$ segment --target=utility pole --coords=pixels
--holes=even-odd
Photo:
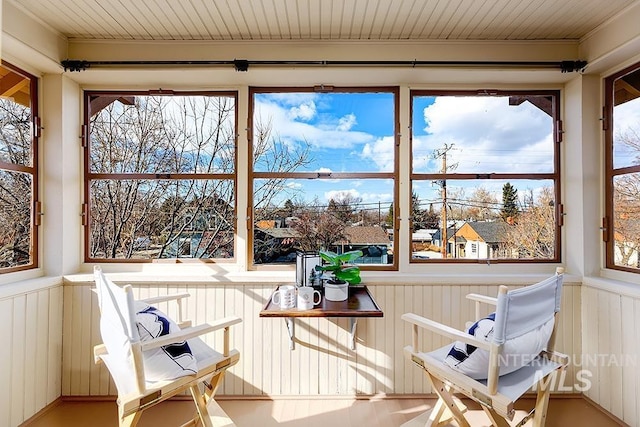
[[[447,196],[446,179],[441,179],[438,183],[441,187],[442,204],[441,213],[442,230],[441,231],[441,255],[443,259],[447,259]],[[442,163],[441,174],[447,174],[447,152],[453,148],[453,144],[444,144],[444,148],[437,150],[434,154],[435,158],[442,157]]]

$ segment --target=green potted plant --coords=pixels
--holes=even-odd
[[[351,263],[361,256],[362,258],[363,252],[359,250],[355,250],[340,254],[330,251],[318,251],[325,264],[316,266],[316,270],[325,273],[332,275],[325,283],[325,299],[332,301],[345,301],[348,297],[348,286],[361,283],[360,271],[360,267]]]

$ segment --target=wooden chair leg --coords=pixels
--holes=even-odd
[[[430,413],[426,427],[441,427],[446,425],[454,421],[454,417],[452,412],[448,409],[444,401],[439,398]],[[457,407],[459,411],[463,414],[467,411],[467,407],[463,403],[462,401],[452,396],[452,400]],[[446,388],[450,392],[450,388]]]
[[[222,371],[212,376],[212,378],[207,382],[205,382],[205,393],[208,401],[215,393],[222,380],[223,376],[226,371]]]
[[[536,402],[534,410],[534,415],[532,425],[532,427],[544,427],[546,422],[546,418],[551,387],[548,383],[548,379],[543,379],[539,384],[538,389]],[[550,375],[555,375],[561,371],[556,371]]]
[[[492,408],[485,407],[484,405],[481,405],[484,412],[485,412],[493,426],[498,427],[510,427],[510,424],[502,417]]]
[[[428,373],[428,376],[435,392],[438,396],[444,403],[444,405],[451,413],[451,414],[460,427],[471,427],[462,412],[458,407],[451,394],[444,383],[440,380],[432,375]]]
[[[211,417],[209,417],[209,412],[207,409],[207,402],[205,402],[204,394],[200,390],[197,385],[192,385],[189,389],[191,392],[191,396],[196,405],[196,409],[198,410],[198,415],[204,427],[213,427],[213,424],[211,422]]]
[[[439,398],[433,408],[429,417],[428,421],[429,421],[427,425],[430,426],[438,427],[444,422],[443,417],[446,408],[445,404],[443,400]]]
[[[204,391],[200,391],[200,388],[196,385],[190,387],[191,394],[197,407],[197,412],[194,416],[193,420],[181,427],[189,425],[197,426],[202,425],[205,427],[236,427],[233,422],[215,400],[214,395],[222,378],[225,370],[212,376],[211,380],[205,384]]]
[[[119,426],[122,427],[135,427],[139,421],[141,417],[142,413],[142,411],[137,411],[137,412],[124,416],[121,414],[119,414]]]
[[[204,393],[202,393],[197,385],[190,386],[190,391],[193,399],[196,405],[197,411],[201,422],[204,427],[213,427],[208,411],[207,407],[207,403],[205,399]]]
[[[204,402],[205,407],[209,405],[222,379],[223,375],[226,371],[223,371],[213,375],[209,381],[203,382],[204,386],[204,391],[200,392],[199,388],[196,386],[198,393],[198,398],[202,398]],[[196,426],[200,425],[201,419],[200,411],[198,410],[193,416],[191,421],[179,427]],[[196,398],[193,393],[193,390],[191,390],[192,397],[196,400]]]

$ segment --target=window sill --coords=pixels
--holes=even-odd
[[[600,277],[584,277],[583,281],[583,285],[589,287],[621,295],[628,296],[634,298],[640,298],[640,284],[636,283],[613,279]]]
[[[103,265],[103,270],[111,280],[119,284],[126,283],[157,283],[190,285],[243,284],[270,284],[291,283],[295,281],[295,271],[291,270],[226,271],[214,267],[166,265],[159,267],[125,271],[119,266]],[[522,273],[502,272],[478,274],[474,272],[464,274],[440,272],[362,271],[362,283],[368,285],[517,285],[523,285],[532,284],[544,279],[553,273]],[[66,286],[83,285],[93,281],[93,273],[79,273],[64,276],[64,281]],[[565,285],[580,285],[582,277],[565,274]]]
[[[128,283],[154,283],[200,285],[207,284],[212,285],[230,283],[271,283],[294,282],[296,273],[292,271],[260,271],[236,272],[203,270],[198,268],[193,269],[175,268],[164,268],[160,271],[142,271],[116,272],[112,273],[104,266],[103,270],[110,279],[119,284]],[[84,285],[88,282],[94,282],[93,273],[78,273],[64,276],[65,285]]]
[[[40,291],[49,288],[59,286],[62,284],[62,278],[58,276],[43,276],[41,277],[31,278],[23,280],[18,280],[1,284],[0,285],[0,300],[26,294]]]

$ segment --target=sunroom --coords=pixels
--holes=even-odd
[[[412,329],[400,316],[413,312],[462,330],[477,314],[466,293],[496,296],[501,285],[517,288],[535,283],[564,268],[564,283],[555,348],[571,359],[561,382],[552,389],[548,425],[560,425],[558,413],[568,410],[616,425],[640,426],[640,181],[640,3],[626,0],[577,0],[521,2],[351,0],[346,2],[302,0],[157,1],[2,0],[0,168],[1,172],[0,335],[5,343],[0,365],[0,426],[41,425],[59,412],[100,415],[103,403],[116,426],[115,386],[105,365],[94,364],[94,346],[102,342],[93,271],[96,265],[117,285],[131,284],[137,299],[189,292],[184,311],[197,324],[232,315],[242,319],[229,336],[241,359],[228,371],[215,396],[240,425],[365,424],[361,405],[388,405],[376,425],[403,425],[432,402],[435,390],[402,350],[412,342]],[[362,282],[384,315],[359,319],[316,317],[297,319],[294,336],[289,322],[260,315],[277,286],[295,283],[297,254],[322,248],[341,253],[358,249]],[[552,406],[561,401],[579,402],[577,406]],[[189,418],[193,407],[178,406]],[[295,417],[304,401],[306,415]],[[446,344],[438,337],[430,349]]]

